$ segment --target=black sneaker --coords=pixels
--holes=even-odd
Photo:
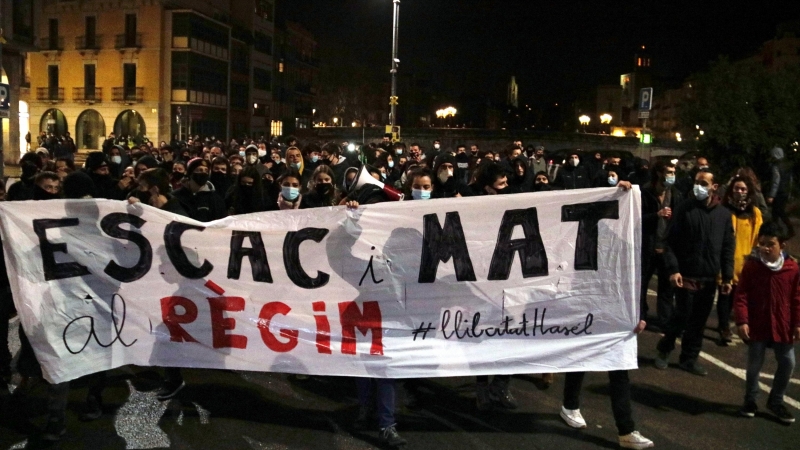
[[[743,417],[751,418],[755,417],[758,407],[756,403],[751,401],[747,401],[739,411],[739,414]]]
[[[66,434],[66,427],[64,418],[50,418],[41,437],[43,441],[53,442],[58,441]]]
[[[397,447],[402,446],[407,444],[407,441],[400,436],[396,430],[395,425],[393,425],[388,427],[381,429],[378,436],[382,443],[388,446],[393,447]]]
[[[493,380],[489,387],[489,395],[491,400],[500,404],[504,408],[513,410],[517,408],[518,406],[517,402],[509,390],[509,383],[504,381],[502,382],[496,382]]]
[[[777,405],[768,405],[768,409],[782,422],[788,424],[794,423],[795,419],[793,416],[783,404],[779,404]]]
[[[702,376],[706,376],[708,373],[706,369],[695,361],[690,360],[679,363],[679,367],[684,370],[695,375]]]
[[[80,421],[87,422],[95,420],[100,418],[103,414],[102,407],[102,402],[100,398],[94,395],[89,395],[86,401],[85,410],[80,414],[79,419]]]
[[[159,390],[158,390],[156,395],[158,400],[163,401],[168,400],[174,397],[181,390],[186,386],[185,381],[182,381],[178,384],[171,382],[165,382]]]

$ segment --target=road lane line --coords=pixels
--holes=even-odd
[[[729,365],[722,361],[704,352],[700,352],[700,357],[743,380],[746,380],[746,371]],[[785,395],[784,399],[784,403],[800,410],[800,402]],[[764,383],[759,382],[759,386],[761,390],[768,393],[771,388]]]

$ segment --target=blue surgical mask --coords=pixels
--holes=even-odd
[[[386,173],[381,173],[381,176],[382,180],[385,180],[387,176]]]
[[[282,195],[284,199],[291,201],[295,201],[299,195],[299,189],[297,188],[292,187],[288,186],[283,186],[281,190],[282,190]]]
[[[696,199],[701,201],[706,200],[709,196],[709,191],[707,187],[695,184],[693,188],[693,192]]]
[[[674,185],[674,184],[676,180],[676,176],[673,174],[671,175],[667,175],[665,178],[665,185],[670,186]]]
[[[394,161],[389,161],[388,163],[388,167],[391,168],[395,167],[394,166]]]
[[[412,198],[415,200],[429,200],[431,197],[431,191],[422,190],[418,189],[413,189],[412,192]]]
[[[244,151],[239,151],[239,155],[243,158],[245,157],[246,152]]]
[[[300,170],[301,164],[299,163],[293,163],[292,162],[291,167],[297,170]]]
[[[311,162],[315,163],[318,162],[319,158],[319,157],[315,155],[311,157]]]
[[[608,177],[608,182],[610,186],[616,186],[618,182],[618,179],[615,177]]]
[[[396,149],[395,152],[398,155],[402,155],[403,151],[402,149]]]

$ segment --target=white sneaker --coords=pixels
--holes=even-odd
[[[620,447],[630,449],[643,449],[650,448],[654,447],[654,443],[650,440],[641,435],[638,431],[633,431],[632,433],[623,436],[619,436]]]
[[[586,422],[582,416],[579,409],[572,410],[566,409],[563,405],[560,412],[560,416],[566,423],[566,424],[573,428],[582,429],[587,427]]]

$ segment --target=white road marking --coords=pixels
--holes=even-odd
[[[729,365],[726,363],[704,352],[700,352],[700,357],[743,380],[746,380],[746,371]],[[784,403],[797,409],[800,410],[800,402],[785,395],[784,399]],[[759,382],[759,386],[762,391],[766,392],[770,392],[770,387],[765,384],[766,383]]]

